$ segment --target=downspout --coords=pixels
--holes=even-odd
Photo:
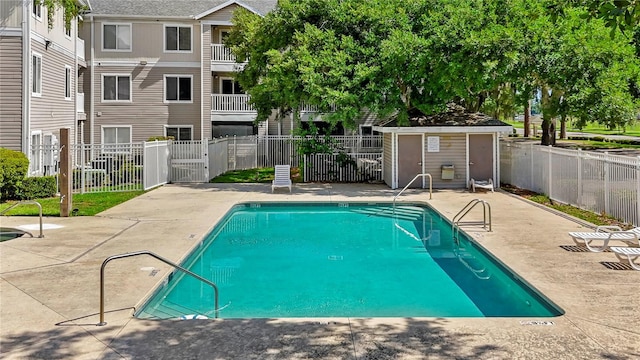
[[[90,127],[89,129],[90,133],[89,144],[92,145],[94,144],[94,138],[95,116],[95,91],[96,93],[95,84],[95,43],[95,27],[94,16],[90,15],[91,22],[90,33],[91,44],[90,55],[90,60],[89,64],[90,68],[90,118]]]
[[[31,53],[30,46],[31,14],[30,10],[31,6],[31,1],[24,1],[22,4],[22,54],[23,61],[22,65],[22,121],[21,148],[22,152],[30,158],[29,144],[30,142],[30,108],[31,98],[30,75]]]
[[[205,98],[204,83],[204,74],[205,70],[204,57],[204,24],[200,21],[201,28],[200,31],[200,50],[201,54],[200,58],[201,64],[201,77],[200,81],[201,85],[201,104],[200,108],[201,114],[201,133],[200,138],[203,144],[205,139],[204,134],[204,126],[205,122],[204,105]],[[211,46],[209,46],[209,51],[211,51]],[[211,96],[208,97],[211,98]]]
[[[79,141],[78,140],[79,129],[78,118],[77,94],[78,96],[78,49],[77,45],[78,29],[78,21],[77,16],[75,20],[75,25],[73,34],[72,38],[74,43],[74,58],[73,81],[74,85],[72,88],[74,92],[72,97],[74,102],[74,107],[73,105],[74,113],[73,117],[74,119],[74,136],[76,145]],[[72,79],[70,73],[70,82]]]

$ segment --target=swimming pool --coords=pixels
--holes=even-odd
[[[462,232],[457,242],[453,240],[450,222],[426,204],[402,204],[395,207],[386,203],[243,203],[233,207],[183,264],[189,270],[217,284],[220,296],[220,318],[329,317],[549,317],[563,314],[559,308]],[[189,313],[214,317],[213,289],[206,284],[176,271],[135,316],[143,318],[175,318]]]

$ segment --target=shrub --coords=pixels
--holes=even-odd
[[[172,136],[153,136],[147,139],[148,142],[157,141],[163,141],[170,140],[174,140],[174,137]]]
[[[17,197],[22,200],[26,200],[38,198],[47,198],[55,196],[57,192],[57,181],[56,176],[42,176],[40,177],[28,177],[23,180],[17,194]]]
[[[25,178],[28,171],[29,163],[28,158],[22,152],[4,148],[0,148],[0,197],[3,199],[13,199],[17,198],[17,193],[22,182]]]

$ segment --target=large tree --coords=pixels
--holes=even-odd
[[[554,24],[541,3],[522,0],[301,0],[295,1],[281,0],[275,10],[262,18],[247,11],[237,11],[233,21],[236,26],[227,42],[240,61],[250,60],[237,77],[258,111],[258,120],[265,120],[275,108],[281,115],[293,113],[296,117],[301,106],[312,105],[329,114],[325,119],[352,127],[363,109],[371,110],[382,117],[395,114],[401,124],[412,108],[427,113],[438,111],[453,101],[472,111],[493,107],[496,115],[516,102],[524,104],[536,93],[542,95],[545,136],[542,143],[553,143],[552,119],[572,116],[584,121],[626,121],[636,108],[627,88],[637,77],[636,58],[628,52],[633,49],[626,44],[613,41],[607,36],[608,31],[599,19],[586,24],[577,10],[570,10]],[[609,117],[601,114],[610,106],[616,106]]]

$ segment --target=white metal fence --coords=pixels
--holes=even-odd
[[[342,154],[313,154],[304,156],[304,163],[303,176],[305,182],[313,181],[328,182],[377,182],[382,180],[382,153],[344,153]]]
[[[106,192],[120,191],[145,190],[169,182],[169,150],[167,141],[161,142],[152,142],[110,145],[98,144],[74,144],[70,146],[72,165],[73,163],[72,188],[74,193]],[[58,163],[60,150],[58,144],[50,145],[35,145],[31,147],[30,176],[57,175],[59,171]]]
[[[501,146],[501,182],[547,195],[551,199],[597,213],[604,213],[636,226],[640,225],[640,158],[577,150],[571,150],[540,146],[532,143],[517,143],[502,141]]]
[[[276,165],[285,164],[300,168],[303,156],[300,150],[303,141],[303,137],[279,136],[246,136],[244,137],[228,137],[210,140],[208,152],[209,156],[209,176],[214,177],[230,170],[239,170],[264,167],[272,167]],[[374,154],[376,158],[381,156],[382,146],[382,136],[332,136],[328,139],[323,138],[313,139],[319,143],[329,141],[332,148],[351,154],[355,154],[364,159],[367,154]],[[359,167],[353,170],[358,171]]]

